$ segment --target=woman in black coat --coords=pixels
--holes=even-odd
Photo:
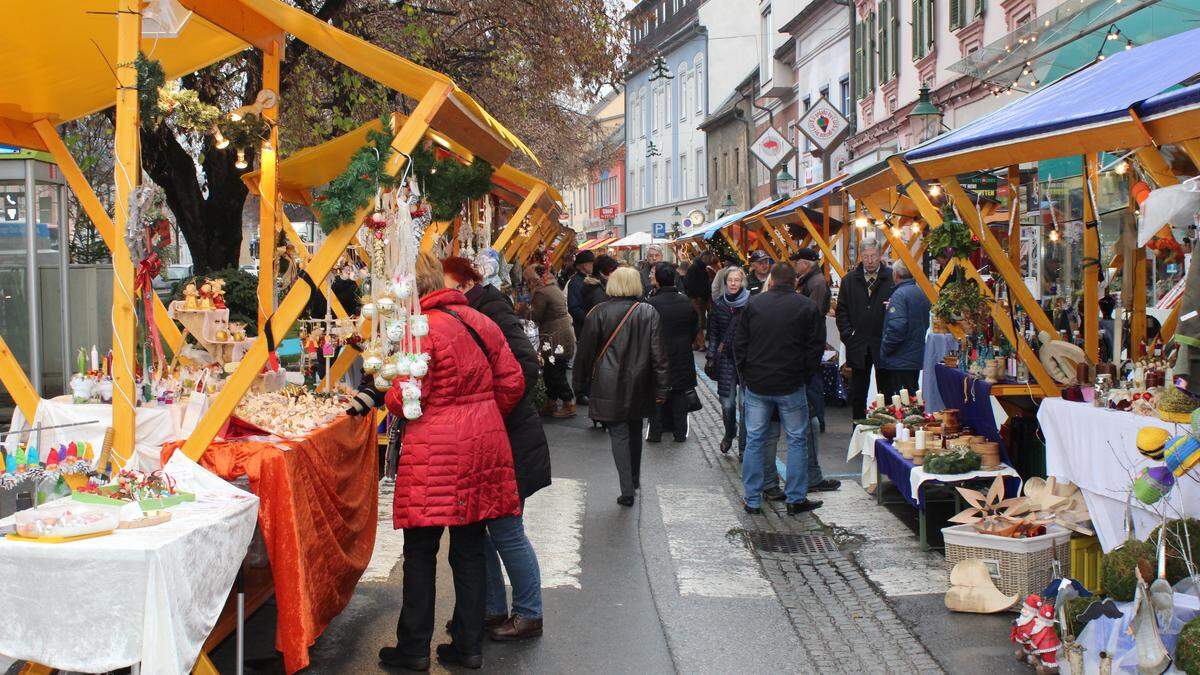
[[[646,302],[654,307],[660,315],[664,342],[669,364],[668,368],[671,391],[666,402],[657,407],[656,415],[651,418],[647,442],[660,442],[664,429],[672,430],[675,442],[685,442],[688,433],[687,410],[684,397],[686,392],[696,387],[696,375],[692,346],[699,329],[699,320],[692,303],[676,287],[676,271],[670,263],[660,262],[653,269],[652,283],[654,288]]]
[[[609,433],[622,493],[617,502],[624,506],[632,506],[639,486],[643,420],[655,414],[655,405],[665,401],[669,390],[667,357],[661,333],[661,320],[657,312],[647,303],[639,301],[643,293],[639,274],[634,268],[620,268],[611,275],[607,287],[609,300],[598,305],[587,315],[577,348],[573,374],[575,391],[590,387],[589,417],[596,422],[604,422]]]
[[[706,348],[706,373],[716,378],[724,425],[724,436],[720,444],[721,453],[728,452],[735,437],[739,439],[739,446],[744,449],[746,441],[744,424],[738,423],[738,376],[732,347],[734,334],[741,314],[751,295],[745,287],[746,274],[741,267],[726,267],[720,271],[714,281],[713,306],[709,319]]]
[[[523,370],[526,386],[523,398],[504,420],[511,445],[518,489],[522,501],[551,483],[548,442],[533,403],[533,398],[539,377],[539,365],[536,351],[509,299],[493,286],[481,285],[482,277],[466,258],[452,257],[443,261],[446,286],[463,291],[471,307],[488,317],[500,327]],[[487,578],[485,625],[494,640],[519,640],[541,635],[543,619],[540,570],[535,552],[524,531],[522,515],[486,521],[488,540],[485,550]],[[499,569],[502,560],[513,586],[512,613],[510,617],[503,575]]]

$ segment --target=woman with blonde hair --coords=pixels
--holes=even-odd
[[[634,268],[622,267],[612,272],[608,279],[606,293],[609,299],[595,306],[586,318],[577,348],[574,370],[574,384],[576,391],[590,387],[589,418],[605,424],[608,430],[621,489],[617,502],[624,506],[632,506],[639,488],[643,423],[669,395],[668,362],[658,313],[651,305],[638,301],[644,295],[640,275]]]
[[[430,667],[429,647],[433,632],[437,554],[444,527],[450,530],[449,558],[455,586],[455,608],[450,628],[451,642],[436,647],[439,662],[478,669],[482,666],[486,580],[484,548],[486,520],[519,515],[521,510],[510,445],[503,419],[523,397],[525,383],[521,369],[497,324],[469,307],[466,297],[458,290],[445,288],[442,265],[432,254],[422,253],[417,261],[416,279],[422,313],[427,317],[429,329],[422,341],[422,352],[428,356],[428,375],[421,380],[422,416],[405,423],[395,482],[393,514],[394,527],[404,530],[403,603],[397,627],[397,646],[380,649],[379,658],[385,664],[423,672]],[[385,397],[388,409],[395,415],[403,415],[402,379],[397,379]]]

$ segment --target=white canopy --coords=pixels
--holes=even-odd
[[[631,234],[607,245],[612,248],[633,247],[649,246],[657,244],[659,245],[668,243],[667,239],[654,239],[649,231],[643,231]]]

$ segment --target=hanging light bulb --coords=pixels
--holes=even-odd
[[[865,229],[869,225],[869,221],[865,216],[859,215],[855,221],[855,226],[861,229]]]
[[[1038,85],[1038,80],[1033,78],[1030,82],[1031,87],[1036,88]]]
[[[1098,61],[1102,61],[1106,59],[1106,56],[1102,54],[1099,54],[1097,58]]]
[[[892,233],[897,237],[902,236],[903,232],[902,228],[898,226],[892,226]]]
[[[1032,73],[1031,62],[1026,60],[1022,74],[1028,75]]]
[[[1131,39],[1127,39],[1126,41],[1125,50],[1130,50],[1134,47],[1134,43]]]
[[[936,198],[942,194],[942,190],[940,184],[935,184],[930,185],[929,192],[930,196]]]
[[[1049,235],[1049,240],[1052,242],[1059,242],[1059,234],[1057,229],[1052,229]]]
[[[223,136],[219,129],[214,130],[215,147],[218,149],[223,149],[227,147],[230,143],[228,139]]]
[[[241,121],[242,117],[240,113],[235,111],[230,113],[229,118],[232,122],[237,122]]]
[[[1114,167],[1115,173],[1119,175],[1123,175],[1127,173],[1129,167],[1128,162],[1123,161],[1119,163]]]
[[[237,159],[234,166],[238,169],[246,169],[248,166],[245,156],[245,150],[240,148],[237,151]]]

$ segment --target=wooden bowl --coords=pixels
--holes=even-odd
[[[986,469],[995,469],[1000,467],[1001,464],[999,444],[995,442],[983,441],[975,443],[971,446],[971,450],[981,456],[981,468]]]
[[[895,423],[886,423],[880,426],[880,434],[890,441],[895,438],[897,430]]]
[[[895,445],[897,449],[905,459],[913,460],[913,453],[916,447],[916,443],[915,439],[907,439],[909,440],[896,441]]]

